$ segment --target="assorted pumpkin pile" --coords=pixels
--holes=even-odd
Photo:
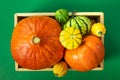
[[[98,66],[104,58],[104,52],[105,54],[104,46],[101,40],[101,37],[103,37],[106,31],[105,27],[103,24],[99,23],[91,23],[91,21],[89,17],[85,16],[73,16],[73,14],[70,18],[68,11],[64,9],[60,9],[56,11],[54,19],[50,17],[46,16],[34,16],[22,19],[16,26],[13,31],[11,42],[11,47],[12,55],[15,61],[21,66],[25,68],[37,70],[38,69],[48,68],[53,66],[53,71],[56,76],[61,77],[65,75],[68,69],[68,66],[73,69],[76,70],[83,72],[88,71]]]

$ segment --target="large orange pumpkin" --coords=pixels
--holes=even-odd
[[[72,50],[66,50],[65,54],[65,58],[64,56],[66,62],[68,63],[70,67],[76,70],[83,72],[88,71],[96,67],[100,64],[104,57],[104,46],[102,42],[98,37],[92,35],[88,35],[90,36],[86,36],[83,40],[82,43],[79,48]]]
[[[60,44],[59,39],[59,34],[61,30],[61,28],[58,22],[55,20],[49,17],[41,16],[35,16],[33,17],[29,17],[22,20],[18,23],[14,29],[12,36],[11,43],[11,47],[12,55],[15,60],[20,66],[31,69],[40,69],[50,67],[57,63],[59,61],[60,61],[63,56],[64,49],[62,45]]]

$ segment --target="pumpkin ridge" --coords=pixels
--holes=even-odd
[[[37,56],[36,56],[36,66],[41,66],[39,64],[43,64],[43,63],[41,63],[41,60],[39,58],[37,58]],[[38,53],[37,55],[40,56],[40,53],[42,53],[42,50],[39,45],[36,45]],[[44,59],[45,60],[45,59]],[[38,63],[38,64],[37,64]],[[43,65],[42,66],[43,66]]]
[[[42,48],[41,50],[41,47],[38,45],[37,47],[40,55],[41,54],[44,58],[44,59],[47,63],[41,66],[48,66],[49,62],[48,64],[49,60],[47,60],[47,58],[44,53],[43,50]],[[41,65],[41,60],[40,63]],[[42,62],[42,64],[43,64],[43,63]]]
[[[42,50],[43,50],[48,53],[50,54],[48,55],[52,55],[50,51],[44,46],[43,45]],[[48,64],[49,61],[46,55],[42,52],[42,54],[45,58]]]
[[[49,50],[48,47],[45,47],[44,45],[44,49],[48,51],[51,56],[52,59],[52,55],[54,55],[52,52],[54,51],[49,51],[52,50],[52,49]]]
[[[93,37],[95,41],[93,42],[97,44],[95,45],[99,45],[104,48],[103,44],[98,38],[94,36],[91,36],[88,38],[92,39]],[[97,54],[95,54],[98,59],[99,63],[100,62],[102,61],[97,57]],[[97,42],[96,43],[96,41],[97,41]],[[103,50],[104,50],[104,49],[103,48]]]
[[[52,59],[53,59],[52,56],[52,55],[56,56],[57,55],[53,54],[57,52],[55,51],[51,48],[49,51],[49,49],[46,45],[46,48],[44,45],[44,49],[48,51],[46,52],[49,52],[49,56],[51,56],[48,58]],[[50,63],[52,63],[48,60],[46,60]],[[47,57],[46,55],[46,59],[48,59]],[[56,62],[56,58],[54,58],[55,60]],[[50,50],[51,50],[51,51],[50,52]],[[50,66],[51,66],[51,65],[50,64]]]
[[[29,20],[30,19],[26,18],[26,22],[28,26],[28,27],[32,33],[33,34],[37,35],[36,34],[34,30],[33,31],[31,24],[30,25]],[[32,22],[32,24],[33,24],[33,23]]]
[[[36,60],[36,56],[39,53],[37,52],[39,50],[36,48],[38,46],[34,45],[31,47],[32,52],[29,58],[29,60],[32,60],[32,63],[34,63],[34,65],[29,64],[29,68],[31,68],[32,69],[32,67],[34,67],[34,69],[38,69],[38,67],[37,67],[37,60]],[[34,51],[34,52],[33,52]],[[33,53],[33,54],[32,53]],[[33,57],[32,57],[33,56]],[[27,60],[26,60],[27,61]],[[31,66],[31,67],[30,67]]]
[[[38,20],[37,18],[34,22],[35,26],[35,30],[36,34],[38,34],[37,30],[38,29],[36,28],[41,26],[38,24]]]
[[[31,55],[33,55],[34,56],[33,61],[34,65],[33,65],[36,70],[37,68],[37,62],[36,58],[37,52],[38,49],[36,47],[38,45],[34,45],[35,47],[32,47],[33,50],[34,48],[35,53]]]
[[[36,52],[37,50],[36,47],[34,47],[35,48],[34,51],[35,51],[35,54],[32,54],[33,57],[33,60],[32,57],[30,57],[32,60],[34,64],[33,66],[34,68],[37,68],[36,66],[37,66],[36,54],[38,53]],[[36,50],[35,49],[36,49]]]
[[[97,63],[98,64],[99,64],[99,60],[100,61],[98,57],[99,56],[97,56],[95,51],[93,51],[94,55],[95,56],[97,60],[96,59]],[[91,48],[90,46],[89,48]],[[96,45],[97,45],[97,44],[96,43]]]
[[[29,60],[30,59],[26,56],[31,56],[32,55],[31,50],[27,50],[27,51],[22,61],[25,63],[20,65],[24,67],[28,67],[27,66],[25,66],[29,64],[27,63]]]
[[[99,64],[99,60],[94,51],[88,44],[84,44],[88,47],[88,50],[89,48],[91,52],[92,51],[91,53],[94,57],[96,60],[91,59],[92,63],[91,61],[92,65],[95,65],[93,63],[95,60],[97,64]],[[96,64],[95,68],[97,66]]]
[[[87,65],[87,63],[86,65],[81,57],[83,56],[79,55],[79,53],[77,53],[77,57],[78,56],[80,60],[82,65],[83,65],[85,70],[89,70],[89,67]],[[82,60],[81,61],[81,59],[82,59]]]
[[[47,23],[49,23],[49,18],[46,17],[47,19],[41,27],[40,22],[38,22],[36,23],[40,26],[38,26],[34,29],[36,30],[37,34],[41,33],[41,29],[45,30],[44,29],[46,28]],[[37,31],[37,27],[38,27],[42,28],[39,30],[39,32],[37,32],[38,30]],[[39,16],[39,18],[40,18],[40,17]],[[37,20],[36,19],[36,21],[37,21]],[[38,19],[38,21],[39,21],[39,20]],[[44,26],[44,27],[43,28],[43,26]],[[44,33],[45,32],[43,32],[43,33]]]
[[[37,20],[33,19],[34,20],[31,20],[35,26],[34,25],[34,30],[36,33],[37,34],[36,30],[37,26],[37,22],[35,22],[39,19],[37,17]]]
[[[40,46],[38,45],[37,45],[34,47],[36,50],[35,56],[36,55],[38,54],[40,57],[42,54],[42,57],[45,57],[44,60],[45,61],[47,61],[46,57],[45,56],[44,54],[43,56],[43,52]],[[41,64],[43,64],[41,65],[45,67],[49,65],[47,64],[42,63],[40,59],[38,57],[37,59],[37,55],[36,58],[34,59],[36,59],[34,63],[37,63],[35,65],[37,70],[38,69],[40,68],[36,66],[38,65]],[[37,61],[38,58],[39,60],[39,64],[37,64],[38,59]],[[37,51],[38,51],[38,52],[37,53]]]

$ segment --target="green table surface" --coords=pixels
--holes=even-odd
[[[118,0],[42,0],[0,0],[0,80],[115,80],[120,80],[120,34],[119,36],[120,28],[120,11],[119,7],[120,5],[120,1]],[[14,14],[16,13],[20,13],[25,12],[23,13],[34,12],[55,12],[55,11],[60,8],[64,8],[70,10],[68,11],[73,11],[75,10],[79,12],[104,12],[105,19],[105,23],[107,30],[107,32],[105,36],[105,53],[104,66],[104,70],[102,71],[92,71],[86,72],[70,71],[69,70],[65,77],[59,78],[58,78],[53,75],[52,71],[40,72],[42,71],[36,71],[28,72],[30,71],[25,71],[19,72],[21,71],[15,71],[14,61],[11,54],[10,47],[10,42],[13,29],[14,25]]]

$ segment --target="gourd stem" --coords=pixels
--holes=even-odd
[[[56,72],[55,75],[56,77],[60,77],[59,76]]]
[[[75,16],[76,10],[74,10],[71,15],[71,18],[74,18]]]
[[[101,30],[100,32],[99,30],[98,35],[102,37],[104,36]]]
[[[34,37],[33,38],[33,43],[36,44],[40,43],[40,38],[36,36]]]

